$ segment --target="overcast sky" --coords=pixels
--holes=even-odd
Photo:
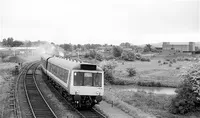
[[[168,41],[173,42],[184,42],[191,41],[200,42],[200,0],[0,0],[0,34],[1,38],[13,37],[16,40],[32,40],[30,41],[44,40],[58,44],[64,43],[81,44],[93,43],[108,44],[119,44],[123,42],[129,42],[136,45]]]

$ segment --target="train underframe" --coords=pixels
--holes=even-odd
[[[95,104],[99,104],[100,101],[102,101],[102,96],[94,96],[78,95],[71,95],[64,89],[54,81],[47,75],[47,79],[49,83],[55,87],[58,92],[59,90],[60,95],[61,93],[63,97],[67,99],[67,101],[68,101],[76,108],[92,108]]]

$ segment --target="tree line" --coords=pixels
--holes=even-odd
[[[84,45],[78,44],[70,44],[72,43],[67,44],[63,44],[57,45],[52,42],[51,44],[56,45],[54,46],[58,46],[62,48],[66,51],[80,50],[83,51],[92,49],[96,49],[100,47],[114,47],[114,50],[116,50],[116,52],[121,50],[121,48],[128,48],[132,50],[135,50],[137,52],[155,52],[155,48],[153,48],[150,44],[146,44],[146,46],[142,47],[134,45],[131,45],[133,44],[127,42],[123,43],[122,43],[118,46],[114,45],[102,44],[104,45],[98,44],[82,44]],[[35,41],[22,41],[14,40],[14,38],[12,37],[8,37],[7,39],[5,38],[0,42],[2,46],[9,47],[27,47],[36,46],[47,43],[49,42],[43,41],[39,41],[41,40]]]
[[[47,43],[46,41],[39,41],[41,40],[35,41],[30,42],[32,41],[24,41],[14,40],[14,38],[12,37],[7,37],[9,38],[5,38],[1,41],[3,42],[0,42],[1,45],[5,47],[29,47],[36,46]]]

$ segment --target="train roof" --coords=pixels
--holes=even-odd
[[[65,68],[71,70],[87,70],[98,71],[102,71],[102,69],[96,65],[88,63],[85,63],[78,61],[70,59],[66,59],[58,57],[52,57],[51,59],[50,57],[48,61],[53,64],[60,66],[58,67]],[[49,57],[44,57],[47,58]]]

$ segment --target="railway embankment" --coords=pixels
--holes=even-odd
[[[0,62],[0,117],[3,118],[14,118],[14,108],[13,104],[14,98],[14,91],[15,75],[13,74],[13,70],[14,70],[16,65],[17,65],[16,63],[6,62]]]

